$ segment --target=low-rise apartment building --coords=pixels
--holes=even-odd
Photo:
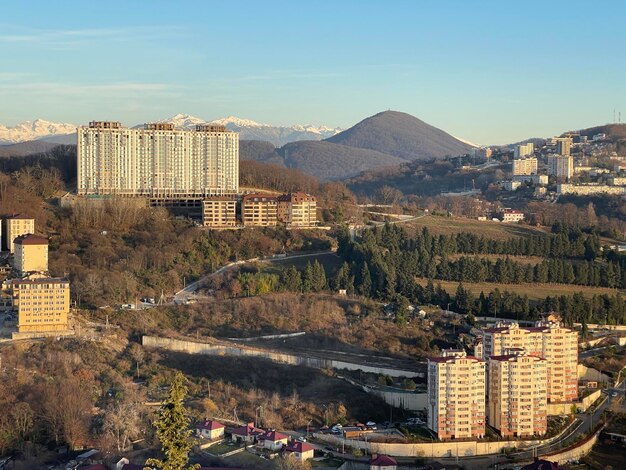
[[[70,288],[69,281],[64,278],[54,278],[31,276],[21,279],[14,279],[6,281],[3,286],[3,290],[12,298],[13,309],[18,313],[18,333],[44,333],[68,330],[68,315],[70,307]]]
[[[35,233],[35,219],[22,214],[18,214],[6,218],[4,221],[5,228],[4,229],[7,250],[12,254],[14,253],[14,240],[21,235],[31,234]]]
[[[510,209],[506,209],[501,212],[500,217],[502,222],[509,223],[515,223],[524,220],[524,213],[520,211]]]
[[[490,356],[488,360],[489,393],[488,400],[488,424],[498,430],[503,437],[530,437],[536,435],[543,435],[547,430],[547,360],[531,355],[520,349],[507,349],[503,355]]]
[[[244,226],[276,226],[277,222],[277,197],[272,195],[255,193],[246,195],[242,198],[242,221]]]
[[[13,259],[13,266],[15,270],[19,275],[23,275],[34,272],[48,272],[48,239],[43,237],[32,234],[18,236],[14,241],[15,251]]]
[[[472,356],[467,356],[463,350],[444,350],[440,357],[428,358],[428,427],[437,434],[440,439],[482,438],[485,433],[485,361]]]
[[[225,196],[216,196],[202,200],[202,225],[206,227],[215,228],[234,228],[237,224],[237,219],[236,215],[237,203],[234,198]]]
[[[577,185],[564,183],[557,185],[557,194],[567,194],[590,195],[599,194],[622,195],[626,195],[626,186],[615,186],[595,184],[585,184]]]
[[[301,192],[283,194],[277,198],[277,212],[278,220],[284,223],[289,227],[314,227],[317,223],[317,215],[316,217],[317,204],[315,196]]]

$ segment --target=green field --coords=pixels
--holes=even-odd
[[[287,258],[282,260],[278,259],[266,264],[264,268],[264,272],[275,272],[277,273],[288,267],[293,266],[300,270],[304,269],[307,263],[312,263],[316,260],[320,262],[325,268],[327,276],[333,275],[342,263],[341,258],[334,253],[325,253],[325,254],[303,257],[299,257],[291,259]]]
[[[508,239],[512,237],[526,237],[534,235],[546,235],[546,232],[540,229],[526,225],[512,224],[490,221],[479,221],[474,219],[457,217],[428,216],[402,224],[409,232],[422,229],[427,226],[431,233],[436,234],[450,234],[462,232],[469,232],[484,236],[488,238],[499,240]]]
[[[586,297],[590,297],[596,294],[604,294],[613,295],[617,292],[615,289],[574,285],[558,284],[538,284],[530,283],[512,284],[490,283],[486,282],[482,283],[473,283],[463,282],[464,288],[470,290],[475,296],[479,295],[481,291],[487,294],[491,291],[497,288],[501,291],[507,290],[515,293],[519,295],[526,295],[532,300],[538,300],[543,299],[549,296],[566,295],[572,295],[578,292],[582,292]],[[443,289],[450,294],[454,295],[459,284],[457,281],[446,281],[432,280],[435,286],[440,283]],[[425,287],[428,281],[426,278],[417,278],[416,281],[421,285]]]

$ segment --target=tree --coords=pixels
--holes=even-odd
[[[278,470],[311,470],[311,464],[307,461],[300,461],[293,456],[289,455],[285,457],[277,460],[275,468]]]
[[[160,407],[155,423],[156,433],[161,445],[162,451],[165,456],[163,460],[150,459],[146,462],[146,466],[153,466],[162,470],[198,469],[198,465],[188,465],[189,453],[192,447],[191,438],[192,432],[189,428],[189,419],[183,403],[187,393],[187,388],[185,384],[185,378],[181,372],[177,372],[174,377],[167,397]]]
[[[129,402],[123,402],[115,405],[107,411],[104,417],[104,422],[103,429],[105,433],[112,437],[115,442],[118,453],[129,449],[131,439],[139,435],[141,422],[137,404]]]

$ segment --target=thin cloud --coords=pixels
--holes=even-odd
[[[106,39],[108,41],[132,41],[150,39],[159,37],[162,38],[164,34],[170,34],[182,31],[179,27],[163,26],[145,26],[147,27],[125,28],[93,28],[66,30],[25,30],[4,34],[0,34],[0,43],[15,43],[44,45],[55,46],[66,46],[84,44],[85,41],[94,41]]]
[[[5,85],[0,89],[0,93],[9,94],[21,91],[26,91],[33,94],[58,95],[70,96],[75,95],[86,95],[103,96],[135,94],[140,93],[148,94],[171,93],[182,88],[183,86],[163,83],[154,83],[124,82],[101,84],[75,84],[52,82],[34,82],[30,83],[18,83]]]

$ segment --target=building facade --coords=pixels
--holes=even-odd
[[[234,198],[225,196],[214,196],[202,201],[202,225],[206,227],[217,228],[234,228],[237,224],[236,211],[237,207],[237,203]]]
[[[14,245],[14,239],[22,235],[31,234],[35,234],[35,221],[33,218],[20,214],[5,218],[5,230],[6,246],[8,251],[13,254],[15,250]]]
[[[89,125],[78,127],[78,179],[77,190],[79,195],[104,195],[137,196],[169,199],[202,198],[213,195],[234,194],[239,191],[239,134],[227,130],[224,126],[206,124],[197,126],[194,131],[177,129],[171,124],[162,123],[148,124],[142,129],[123,128],[119,122],[93,121]]]
[[[548,167],[548,174],[562,179],[568,179],[572,177],[573,173],[573,158],[568,155],[550,155],[547,157]]]
[[[568,156],[572,153],[571,152],[572,138],[566,137],[562,137],[564,138],[556,138],[557,153],[561,155]]]
[[[485,361],[472,356],[467,356],[465,352],[460,350],[443,350],[441,357],[429,358],[428,363],[428,427],[437,434],[440,439],[479,438],[483,437],[485,433]]]
[[[517,145],[514,150],[514,158],[516,159],[520,159],[526,156],[528,156],[533,155],[534,151],[534,144],[531,142],[527,142],[529,143]]]
[[[528,354],[521,349],[505,349],[505,354],[490,356],[488,360],[489,393],[488,400],[488,418],[489,424],[498,430],[503,437],[527,437],[546,434],[547,428],[547,361],[542,358]]]
[[[537,174],[538,169],[537,158],[517,158],[513,160],[513,175],[533,175]]]
[[[506,350],[515,349],[524,350],[530,355],[545,358],[547,362],[547,397],[550,403],[567,402],[575,401],[578,396],[577,382],[578,354],[578,333],[571,329],[563,327],[558,321],[541,321],[536,323],[536,327],[521,327],[515,322],[501,322],[496,324],[494,328],[483,329],[484,353],[485,357],[504,355]]]
[[[28,273],[39,272],[48,272],[48,238],[30,234],[18,236],[14,241],[15,251],[13,258],[13,266],[15,271],[20,275],[24,275]]]
[[[278,204],[276,196],[264,194],[248,194],[243,197],[241,209],[242,215],[242,221],[244,226],[276,226],[277,222],[277,208]]]
[[[520,211],[510,209],[506,209],[501,212],[500,216],[502,221],[502,222],[509,223],[514,223],[519,222],[524,220],[524,213]]]
[[[284,223],[289,227],[314,227],[317,223],[317,218],[316,211],[317,207],[316,198],[312,195],[301,192],[283,194],[277,198],[277,214],[278,220]]]
[[[18,313],[18,333],[43,333],[68,330],[68,315],[70,307],[70,289],[69,280],[62,278],[30,277],[22,279],[15,279],[6,281],[4,286],[12,297],[13,307]]]
[[[614,186],[595,184],[582,184],[578,185],[567,183],[557,184],[557,193],[560,194],[597,195],[596,194],[626,195],[626,186]]]

